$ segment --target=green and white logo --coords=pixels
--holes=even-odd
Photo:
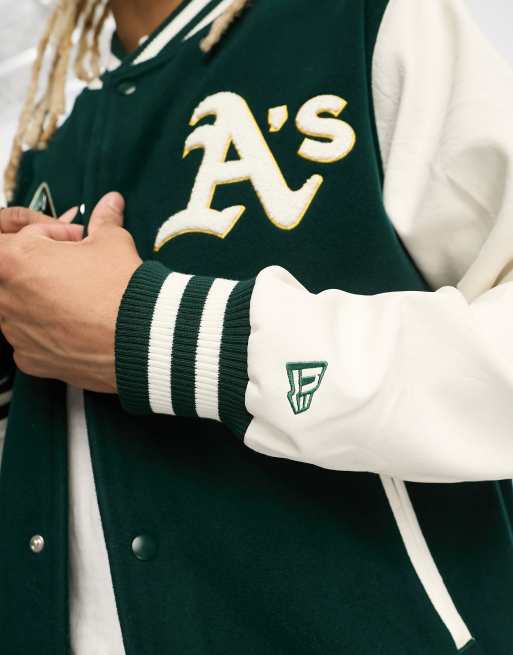
[[[38,188],[35,193],[29,206],[31,210],[42,213],[54,218],[57,218],[55,207],[49,187],[47,183],[43,182]]]
[[[291,390],[286,394],[293,411],[295,415],[305,412],[310,408],[314,394],[319,388],[328,365],[327,362],[315,361],[317,362],[295,362],[287,363],[286,368]]]

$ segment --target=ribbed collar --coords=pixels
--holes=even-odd
[[[112,35],[111,46],[111,58],[108,65],[108,70],[113,70],[120,66],[136,66],[157,57],[178,41],[184,42],[207,27],[230,6],[233,0],[182,0],[181,4],[146,38],[142,39],[139,46],[132,53],[127,54],[116,32]]]

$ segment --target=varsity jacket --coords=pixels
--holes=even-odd
[[[340,655],[450,655],[467,649],[474,655],[509,655],[513,650],[513,402],[513,188],[512,71],[481,36],[461,0],[255,0],[209,55],[198,44],[227,1],[187,0],[135,51],[83,91],[46,151],[24,153],[14,204],[29,205],[51,198],[57,214],[82,203],[84,226],[96,202],[106,191],[119,190],[126,199],[125,227],[133,236],[142,259],[121,300],[116,327],[116,367],[119,395],[83,392],[94,483],[126,655],[177,653],[192,655]],[[15,372],[9,347],[4,342],[0,397],[8,421],[0,481],[0,651],[6,655],[37,652],[62,655],[69,652],[68,573],[67,415],[64,383]]]

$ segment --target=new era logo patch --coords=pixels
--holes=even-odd
[[[317,362],[293,362],[287,363],[286,368],[290,386],[290,390],[287,395],[290,405],[295,415],[305,412],[310,408],[314,395],[320,386],[328,365],[327,362],[315,361]]]
[[[52,197],[48,184],[44,182],[38,188],[35,193],[29,206],[31,210],[42,213],[57,219],[57,215]]]

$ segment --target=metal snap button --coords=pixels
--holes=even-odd
[[[30,548],[34,553],[38,554],[42,552],[45,546],[45,542],[43,537],[40,535],[34,535],[30,540]]]
[[[131,95],[135,93],[137,89],[137,87],[133,82],[129,81],[124,81],[119,84],[117,88],[118,92],[123,95],[127,96]]]
[[[154,558],[157,552],[157,542],[155,538],[147,534],[143,534],[135,537],[132,542],[132,552],[137,559],[141,561],[148,561]]]

